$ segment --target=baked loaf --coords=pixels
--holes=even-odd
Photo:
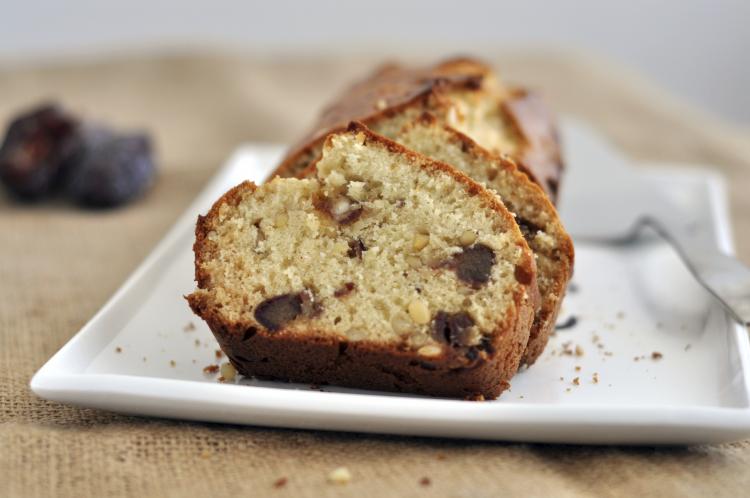
[[[381,67],[364,80],[353,85],[324,110],[311,132],[292,148],[272,176],[294,177],[311,165],[319,156],[325,138],[329,133],[342,130],[353,120],[361,121],[374,131],[393,140],[403,126],[428,111],[447,124],[467,135],[489,151],[510,155],[531,178],[538,182],[554,202],[557,192],[562,166],[554,119],[539,96],[526,90],[507,88],[499,83],[488,66],[472,59],[462,58],[449,60],[427,68],[411,68],[390,64]]]
[[[413,152],[370,131],[360,124],[352,124],[347,131],[332,134],[326,142],[313,179],[276,179],[259,187],[247,181],[226,193],[196,225],[195,272],[198,289],[187,297],[192,310],[206,321],[230,360],[243,375],[306,382],[464,398],[497,398],[520,365],[538,300],[535,260],[513,217],[495,195],[452,167]]]
[[[426,114],[404,128],[397,140],[400,144],[434,159],[450,164],[500,196],[504,204],[514,215],[517,223],[535,255],[538,269],[538,285],[541,297],[541,306],[535,317],[522,363],[531,366],[542,352],[555,325],[556,318],[573,268],[574,252],[572,241],[562,225],[556,211],[542,190],[517,168],[511,160],[489,153],[465,135],[439,123],[435,117]]]

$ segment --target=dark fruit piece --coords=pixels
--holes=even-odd
[[[51,193],[58,186],[64,167],[74,150],[75,144],[73,138],[79,125],[77,120],[54,104],[44,104],[18,117],[11,122],[0,150],[0,179],[8,190],[20,198],[27,200],[39,199]]]
[[[300,294],[285,294],[265,300],[256,307],[254,314],[256,320],[263,326],[271,331],[275,331],[279,329],[287,323],[293,320],[302,313],[302,307],[303,303]]]
[[[529,242],[533,240],[538,232],[542,229],[542,228],[526,219],[520,217],[516,217],[516,221],[523,236],[526,241]]]
[[[433,336],[436,340],[447,343],[455,347],[468,345],[469,337],[469,329],[474,325],[474,321],[470,315],[466,312],[448,313],[440,310],[436,315],[433,322]]]
[[[150,140],[146,134],[118,135],[104,127],[87,127],[80,133],[78,151],[65,181],[66,192],[72,199],[80,204],[97,207],[113,207],[129,202],[143,193],[152,183],[155,173],[155,166],[153,161]]]
[[[456,254],[454,261],[457,275],[459,279],[474,286],[486,283],[489,279],[492,268],[495,262],[495,254],[490,248],[482,244],[477,244],[464,250],[460,253]]]

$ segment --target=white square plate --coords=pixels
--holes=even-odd
[[[575,278],[561,312],[561,323],[575,315],[577,326],[559,330],[536,365],[519,373],[498,401],[472,402],[363,391],[326,386],[320,391],[307,386],[243,379],[235,385],[219,383],[214,375],[203,374],[203,367],[217,363],[215,340],[203,322],[193,316],[182,296],[194,289],[191,245],[196,217],[227,189],[245,179],[263,182],[283,150],[274,146],[250,145],[240,148],[146,260],[83,329],[43,366],[30,383],[34,392],[45,399],[132,414],[229,423],[315,429],[540,442],[657,444],[664,443],[689,444],[731,441],[750,436],[750,410],[748,404],[749,345],[746,330],[733,322],[693,279],[669,247],[657,239],[646,237],[634,244],[616,246],[577,243]],[[714,230],[718,247],[731,252],[726,196],[720,179],[709,172],[673,167],[643,171],[695,221]],[[566,147],[581,152],[602,139],[580,124],[565,122]],[[588,165],[572,164],[568,168],[584,168]]]

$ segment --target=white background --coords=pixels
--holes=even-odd
[[[750,0],[632,0],[617,2],[602,0],[578,0],[562,1],[522,0],[486,2],[467,0],[416,2],[392,0],[372,0],[361,2],[266,0],[262,1],[134,0],[121,2],[75,0],[42,2],[0,0],[0,60],[25,61],[37,59],[54,60],[127,51],[160,51],[190,48],[206,50],[228,48],[273,56],[295,53],[377,52],[390,57],[404,51],[483,53],[515,48],[585,50],[608,57],[635,68],[679,96],[725,118],[750,126]]]

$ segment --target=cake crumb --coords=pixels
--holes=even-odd
[[[692,346],[691,345],[690,343],[689,343],[685,345],[684,350],[685,351],[686,351],[690,350]]]
[[[566,388],[566,390],[564,390],[568,393],[571,392],[571,388]]]
[[[211,453],[209,450],[203,450],[201,453],[200,457],[204,459],[208,459],[210,458],[212,454]]]
[[[575,350],[575,355],[578,356],[582,356],[584,355],[584,351],[582,347],[580,345],[576,345]]]
[[[661,352],[655,351],[653,353],[652,351],[651,358],[654,360],[659,360],[663,358],[663,354]]]
[[[592,381],[594,384],[598,384],[599,382],[599,376],[597,372],[594,372],[592,376]]]
[[[284,487],[287,483],[289,478],[285,477],[280,477],[273,483],[273,487],[277,489]]]
[[[579,377],[575,377],[572,382],[573,384],[577,386],[580,385],[580,379]]]
[[[170,360],[169,365],[170,363],[170,366],[174,368],[175,366],[176,368],[176,364],[175,360]]]
[[[575,367],[575,371],[578,372],[580,372],[582,368],[580,365],[576,365]]]
[[[560,376],[559,379],[560,381],[564,381],[564,377],[562,376]]]
[[[624,319],[625,315],[626,314],[622,311],[618,311],[616,315],[617,319]]]
[[[216,351],[215,349],[215,356],[218,360],[219,359],[223,357],[223,352],[221,350],[217,349]]]
[[[147,362],[147,358],[145,355],[142,359],[143,362]]]
[[[118,347],[115,348],[115,352],[118,353],[122,353],[122,348],[118,346]]]
[[[219,370],[219,366],[214,364],[207,366],[203,368],[203,373],[206,374],[214,374],[218,372]]]
[[[199,339],[195,339],[194,342],[195,346],[197,347],[201,346],[199,345],[201,344]]]
[[[336,484],[345,484],[351,481],[352,477],[351,473],[347,467],[338,467],[329,473],[327,478],[329,482]]]
[[[227,382],[231,382],[235,380],[236,374],[236,369],[232,364],[228,362],[221,365],[220,369],[221,377]]]
[[[193,331],[197,328],[196,327],[193,322],[189,322],[183,327],[183,331],[188,332]]]
[[[428,477],[422,477],[419,482],[420,485],[423,486],[430,486],[431,484],[431,479]]]

